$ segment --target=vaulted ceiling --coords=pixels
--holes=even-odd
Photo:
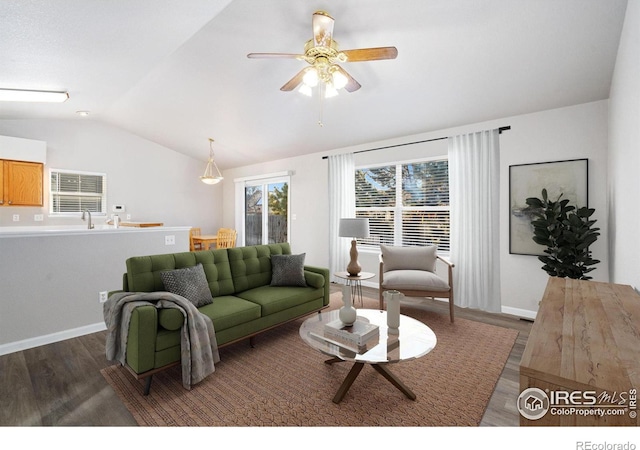
[[[0,4],[0,88],[67,90],[71,98],[62,104],[0,103],[0,119],[42,118],[103,121],[175,150],[206,161],[209,149],[208,138],[213,138],[217,165],[226,168],[326,150],[608,98],[627,0],[121,0],[3,0]],[[307,64],[295,59],[247,59],[250,52],[302,53],[305,42],[312,37],[311,18],[315,10],[324,10],[335,18],[334,38],[342,49],[395,46],[399,55],[393,60],[345,63],[341,65],[363,86],[357,91],[321,101],[294,92],[281,92],[280,87]],[[79,110],[91,111],[87,119],[76,115]],[[317,124],[322,108],[323,127]]]

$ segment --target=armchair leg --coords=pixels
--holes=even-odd
[[[451,323],[454,323],[454,302],[453,298],[449,298],[450,319]]]

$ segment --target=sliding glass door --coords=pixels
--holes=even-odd
[[[288,177],[250,181],[246,181],[244,191],[244,223],[245,245],[255,245],[288,242],[289,232],[288,203],[289,181]]]

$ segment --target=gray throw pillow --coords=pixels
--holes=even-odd
[[[304,265],[305,253],[297,255],[271,255],[272,275],[271,286],[307,286],[304,275]]]
[[[425,270],[430,272],[434,272],[437,257],[436,252],[437,247],[433,245],[418,247],[399,247],[380,245],[381,249],[384,266],[384,271],[399,270]]]
[[[161,272],[160,276],[167,291],[181,296],[187,299],[197,307],[211,304],[213,300],[202,264],[192,267]]]

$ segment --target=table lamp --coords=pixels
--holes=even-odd
[[[339,226],[339,237],[352,237],[350,253],[350,261],[346,269],[350,276],[358,276],[361,270],[358,260],[357,244],[356,239],[369,237],[369,221],[365,218],[341,218]]]

